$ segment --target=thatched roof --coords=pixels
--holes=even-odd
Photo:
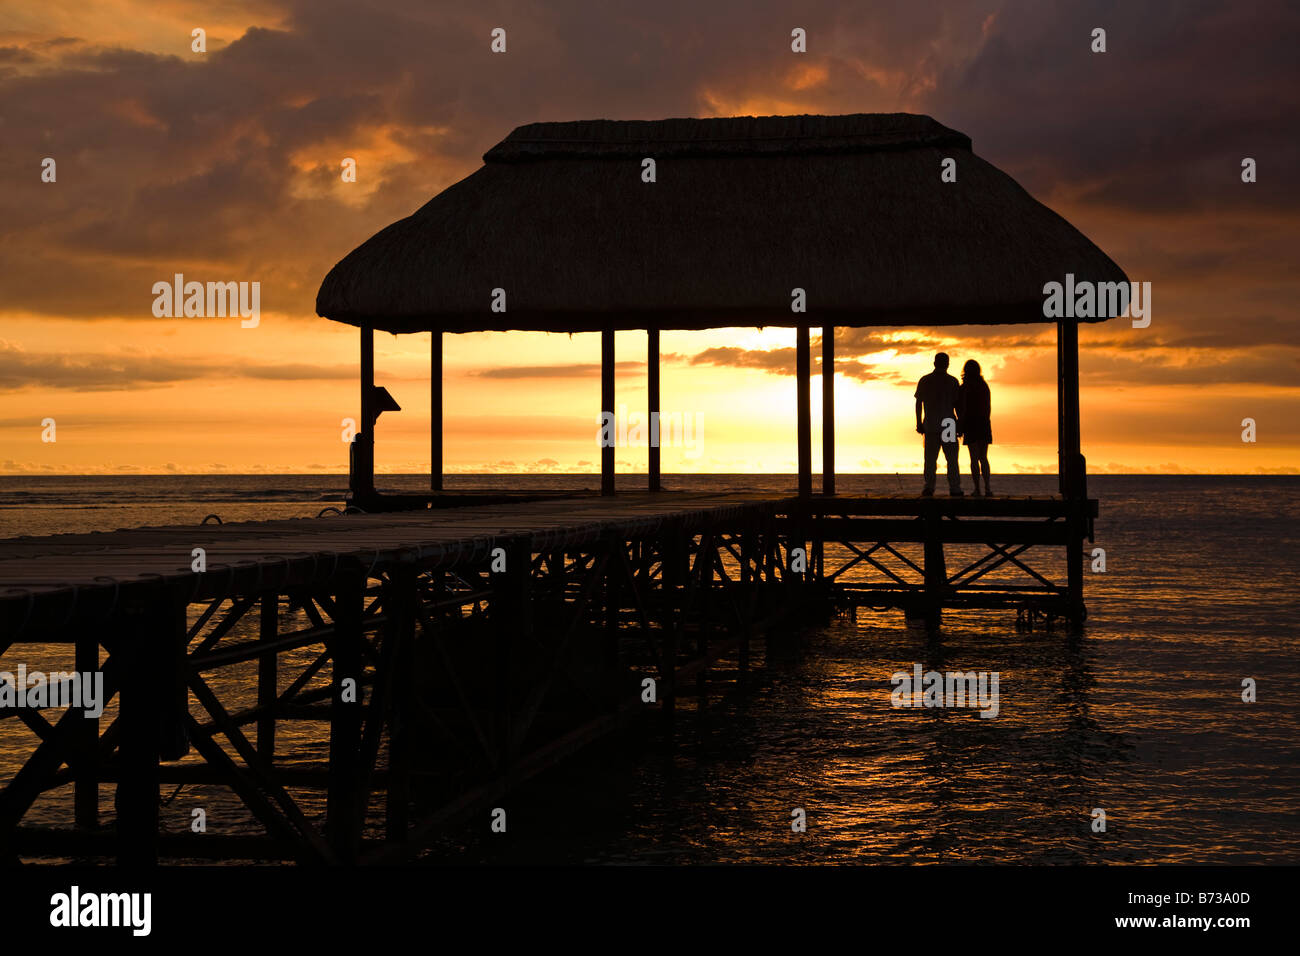
[[[1073,273],[1077,280],[1128,281],[1117,265],[1070,224],[1027,194],[1014,180],[972,153],[969,138],[926,117],[901,113],[546,123],[521,126],[484,156],[484,166],[359,246],[332,269],[319,289],[317,312],[334,320],[396,332],[505,330],[690,329],[733,326],[847,325],[942,325],[1043,322],[1043,285]],[[791,313],[791,289],[806,289],[807,314]],[[957,182],[940,182],[941,159],[956,158]],[[642,160],[655,158],[657,182],[642,182]],[[506,290],[506,312],[491,311],[493,289]]]

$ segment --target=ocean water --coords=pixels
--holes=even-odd
[[[509,831],[491,835],[485,817],[452,831],[422,857],[428,862],[507,863],[1300,863],[1300,665],[1296,641],[1300,607],[1300,478],[1104,476],[1089,478],[1090,493],[1101,500],[1096,546],[1106,549],[1107,572],[1086,575],[1087,624],[1083,636],[1015,629],[1012,612],[949,612],[937,637],[905,622],[900,613],[863,611],[774,639],[748,688],[720,685],[705,708],[683,707],[670,728],[653,715],[626,733],[603,740],[508,795]],[[210,512],[229,520],[313,515],[341,499],[345,479],[312,475],[133,478],[0,478],[0,536],[195,522]],[[890,676],[920,663],[925,670],[999,672],[999,716],[985,720],[973,709],[894,708]],[[791,491],[792,476],[673,476],[675,489]],[[593,487],[591,476],[453,477],[451,488]],[[847,476],[840,479],[841,492],[915,493],[918,477]],[[13,774],[30,744],[11,720],[0,724],[0,783]],[[1049,494],[1055,477],[994,477],[999,494]],[[163,811],[179,829],[188,822],[187,794]],[[232,808],[228,822],[210,812],[210,826],[250,833]],[[57,806],[39,803],[28,821],[56,816]],[[320,759],[319,745],[302,738],[302,760]],[[1242,702],[1242,681],[1256,682],[1257,702]],[[414,477],[389,479],[388,487],[422,487]],[[796,808],[806,816],[806,832],[790,829]],[[1097,809],[1105,811],[1105,833],[1092,829]]]

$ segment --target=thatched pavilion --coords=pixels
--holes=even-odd
[[[649,413],[659,410],[659,331],[780,325],[796,328],[799,491],[811,495],[810,326],[823,327],[823,491],[834,494],[833,327],[1043,323],[1045,282],[1128,282],[1120,268],[1080,232],[971,150],[971,139],[924,116],[903,113],[541,123],[519,127],[484,155],[484,166],[361,244],[329,271],[318,294],[317,313],[361,329],[362,431],[354,444],[353,498],[373,501],[373,429],[386,394],[373,386],[373,331],[432,332],[432,489],[441,490],[442,333],[502,330],[602,333],[602,409],[614,410],[614,335],[619,330],[648,330]],[[1058,323],[1058,415],[1062,493],[1083,495],[1084,470],[1079,445],[1077,323],[1072,318]],[[602,492],[614,492],[614,448],[602,448]],[[659,449],[649,449],[650,489],[660,488]],[[791,311],[794,289],[804,289],[806,312]],[[493,310],[494,290],[505,290],[505,311]]]

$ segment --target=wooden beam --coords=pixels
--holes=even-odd
[[[430,489],[436,492],[443,490],[443,349],[442,332],[433,330],[431,345],[430,389],[431,403],[430,438],[431,457],[430,476]]]
[[[834,398],[834,326],[824,326],[822,332],[822,450],[823,494],[827,496],[835,496],[835,421]]]
[[[661,410],[660,401],[660,345],[658,329],[648,329],[647,363],[648,375],[647,385],[648,393],[648,416],[647,426],[650,431],[650,439],[648,457],[648,486],[650,491],[655,492],[662,490],[661,477],[661,469],[660,430],[655,424]]]
[[[800,497],[811,497],[811,423],[810,400],[811,361],[810,350],[810,331],[808,325],[800,325],[797,330],[796,362],[798,475],[798,493]]]
[[[603,414],[616,415],[615,402],[615,332],[611,327],[601,332],[601,408]],[[613,495],[615,490],[615,442],[611,435],[611,440],[601,448],[601,495]]]

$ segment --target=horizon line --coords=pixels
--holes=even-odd
[[[177,472],[101,472],[97,473],[29,472],[0,473],[0,478],[82,478],[225,477],[320,477],[349,479],[349,472],[240,472],[234,471],[212,472]],[[1239,473],[1233,472],[1111,472],[1089,473],[1088,478],[1131,477],[1157,477],[1282,478],[1299,478],[1300,471]],[[450,472],[443,475],[444,479],[461,478],[509,477],[514,478],[563,477],[601,479],[600,472]],[[664,473],[662,478],[737,477],[789,477],[797,480],[798,472],[694,472]],[[874,477],[922,477],[922,472],[837,472],[835,478]],[[1038,478],[1060,477],[1058,472],[1011,472],[1007,473],[992,473],[992,477],[1007,478],[1033,477]],[[376,474],[375,478],[429,478],[428,472],[395,472]],[[618,472],[615,477],[635,478],[648,477],[648,472]],[[814,471],[813,477],[821,477],[823,473]]]

